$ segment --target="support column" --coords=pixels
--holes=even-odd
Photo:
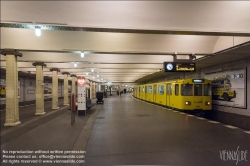
[[[92,97],[95,98],[96,96],[96,95],[94,91],[94,82],[92,82]]]
[[[96,96],[95,85],[95,81],[93,84],[93,86],[94,98],[96,98]]]
[[[58,72],[59,72],[61,71],[57,68],[53,68],[49,70],[52,71],[52,109],[59,109],[58,102]]]
[[[90,80],[90,99],[94,98],[93,97],[92,90],[92,82]]]
[[[69,101],[68,98],[69,100],[68,93],[68,75],[70,75],[70,73],[68,72],[64,72],[62,73],[64,76],[64,105],[69,105]]]
[[[22,57],[22,53],[19,52],[13,49],[4,49],[6,50],[1,50],[0,53],[1,54],[6,56],[6,117],[4,126],[16,126],[20,124],[22,123],[19,120],[19,107],[18,88],[18,75],[17,56],[18,56]]]
[[[72,84],[71,88],[72,86],[71,94],[75,94],[76,96],[76,84],[77,76],[75,75],[71,75],[72,79]]]
[[[46,67],[46,63],[45,65],[44,62],[37,62],[33,63],[33,66],[36,66],[36,111],[35,115],[43,115],[47,112],[44,112],[44,80],[43,71],[43,67]]]

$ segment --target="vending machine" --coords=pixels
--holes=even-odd
[[[85,77],[78,77],[77,80],[77,114],[80,115],[86,115],[86,86],[85,88],[86,84],[86,80]]]

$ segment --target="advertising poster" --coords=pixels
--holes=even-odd
[[[246,108],[246,69],[240,69],[238,70],[226,71],[217,73],[207,74],[205,76],[206,79],[212,80],[212,90],[213,104],[229,106],[242,108]]]

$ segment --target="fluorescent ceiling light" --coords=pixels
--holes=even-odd
[[[81,52],[81,58],[85,57],[84,56],[84,52]]]
[[[41,36],[41,29],[35,29],[35,32],[36,36]]]

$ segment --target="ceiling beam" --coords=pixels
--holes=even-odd
[[[230,32],[226,32],[206,31],[191,31],[171,30],[154,30],[134,29],[127,29],[109,28],[105,28],[85,27],[78,27],[64,26],[46,25],[42,25],[22,23],[0,23],[0,27],[11,28],[31,29],[35,29],[38,28],[42,30],[48,30],[67,31],[76,31],[95,32],[100,32],[119,33],[128,33],[147,34],[158,34],[165,35],[163,34],[178,35],[196,35],[215,36],[233,36],[250,37],[250,33]]]

